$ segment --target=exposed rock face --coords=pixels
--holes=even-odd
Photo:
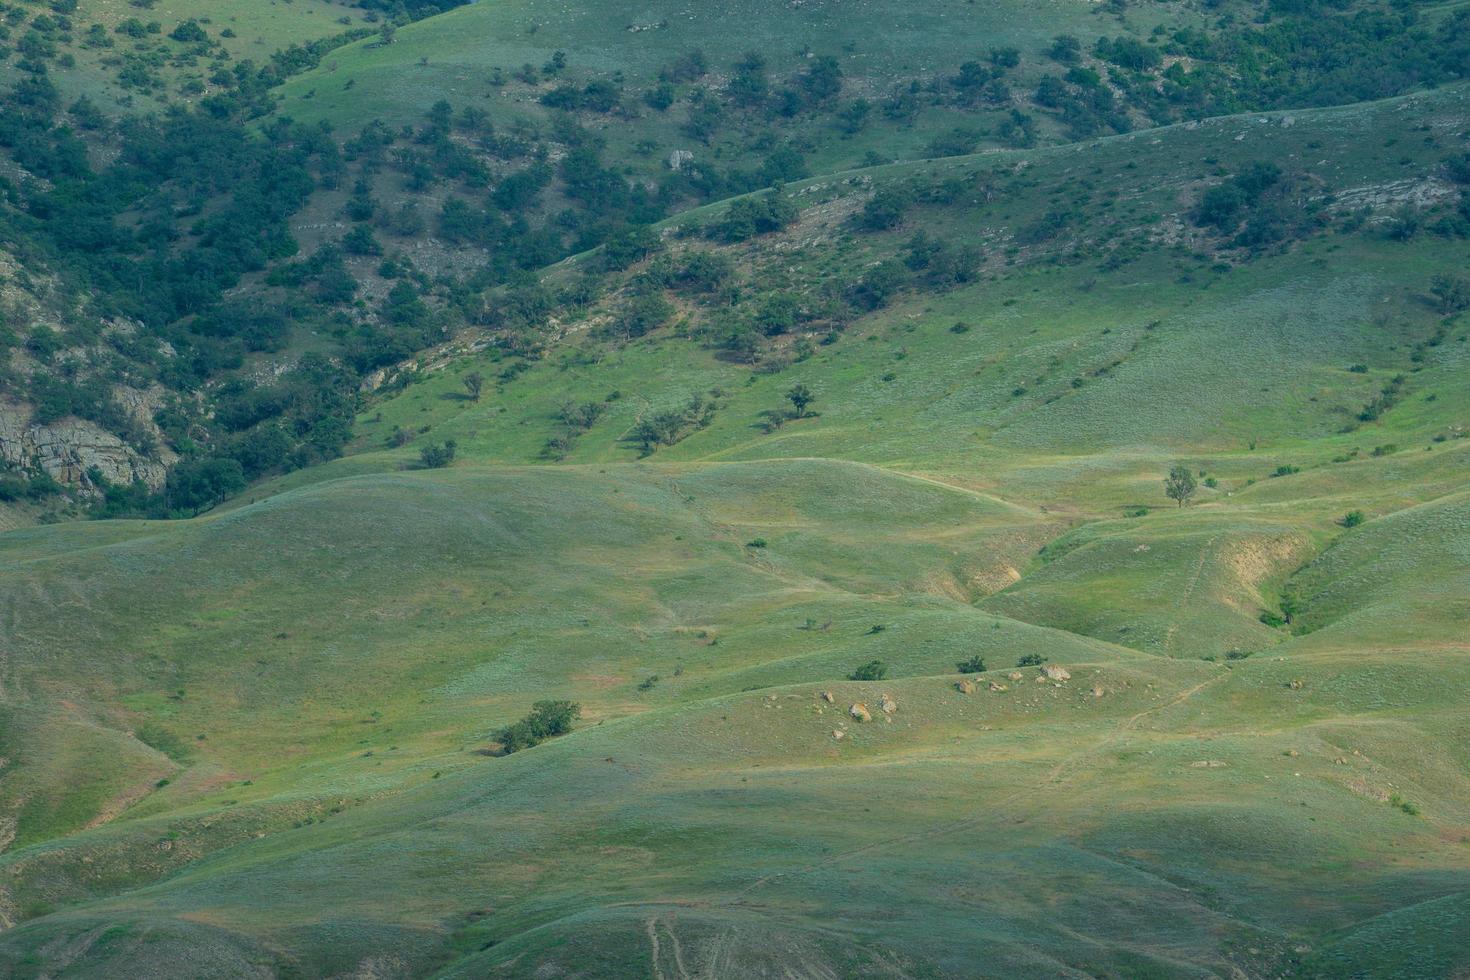
[[[1042,672],[1045,677],[1050,680],[1060,682],[1064,682],[1071,679],[1070,673],[1063,667],[1048,664],[1042,666]]]
[[[880,698],[880,708],[884,714],[891,715],[896,712],[898,707],[895,700],[885,693]]]
[[[127,484],[140,480],[155,491],[164,485],[167,471],[163,463],[144,457],[118,437],[85,420],[69,418],[43,425],[33,422],[27,407],[11,404],[0,404],[0,459],[13,466],[24,468],[38,467],[60,483],[90,489],[87,472],[95,466],[110,483]]]

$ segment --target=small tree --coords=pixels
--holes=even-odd
[[[856,681],[873,681],[885,679],[887,672],[887,665],[878,660],[872,660],[853,671],[848,675],[848,679]]]
[[[1439,312],[1446,315],[1451,315],[1470,307],[1470,281],[1446,275],[1436,275],[1431,282],[1431,293],[1436,299]]]
[[[1022,667],[1041,666],[1048,658],[1039,654],[1033,653],[1028,653],[1019,658],[1017,662],[1017,667]]]
[[[392,45],[396,40],[396,36],[397,26],[391,21],[385,21],[380,29],[380,43],[383,45]]]
[[[815,400],[814,394],[803,383],[798,383],[789,390],[786,397],[793,405],[797,419],[807,416],[806,408]]]
[[[420,455],[423,468],[443,468],[449,466],[454,460],[458,446],[454,440],[449,440],[441,444],[430,444],[422,447]]]
[[[484,377],[479,371],[472,371],[463,377],[462,382],[471,401],[479,402],[484,383]]]
[[[986,671],[986,664],[982,657],[976,655],[956,664],[957,671],[961,673],[982,673]]]
[[[1165,480],[1165,493],[1171,500],[1175,500],[1182,509],[1197,490],[1197,484],[1194,476],[1188,467],[1182,464],[1174,464]]]

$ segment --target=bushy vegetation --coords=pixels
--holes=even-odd
[[[575,719],[580,715],[580,705],[566,700],[542,700],[535,703],[528,715],[501,730],[496,737],[507,754],[533,747],[548,739],[571,732]]]

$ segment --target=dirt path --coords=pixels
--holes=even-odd
[[[1174,639],[1180,628],[1177,618],[1191,599],[1197,587],[1207,560],[1215,544],[1216,538],[1212,536],[1205,544],[1201,550],[1185,586],[1175,604],[1176,620],[1167,630],[1163,645],[1166,651],[1172,648]]]
[[[645,930],[649,941],[652,966],[652,976],[658,980],[668,980],[661,965],[662,947],[659,939],[658,928],[661,923],[670,941],[670,952],[678,980],[689,980],[690,976],[684,962],[682,948],[677,935],[668,917],[660,916],[650,916],[645,922]]]

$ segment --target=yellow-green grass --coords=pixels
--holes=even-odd
[[[1470,882],[1470,745],[1464,726],[1468,444],[1450,436],[1470,416],[1464,317],[1445,320],[1427,304],[1429,277],[1464,267],[1463,242],[1391,242],[1374,230],[1328,234],[1222,272],[1189,253],[1154,252],[1102,276],[1093,263],[1017,260],[961,291],[900,301],[778,373],[751,371],[667,330],[625,346],[589,340],[584,323],[511,381],[496,380],[509,361],[462,348],[427,356],[421,380],[369,408],[349,457],[265,484],[197,520],[48,526],[0,534],[0,831],[0,972],[24,975],[444,975],[1371,976],[1446,977],[1470,964],[1463,919]],[[978,239],[1033,219],[1090,154],[1105,190],[1139,183],[1126,227],[1185,213],[1200,175],[1170,169],[1217,152],[1221,168],[1311,149],[1334,192],[1391,184],[1405,155],[1422,176],[1444,150],[1382,146],[1425,124],[1464,125],[1462,88],[1353,110],[1220,121],[1072,150],[892,168],[827,181],[810,202],[867,193],[852,180],[1027,163],[1026,178],[995,211],[958,208],[923,227]],[[505,758],[485,753],[496,731],[543,698],[573,698],[584,710],[574,733]],[[680,403],[696,392],[718,403],[713,422],[642,460],[624,438],[641,411]],[[804,277],[849,276],[914,230],[803,254]],[[602,399],[608,410],[558,464],[541,458],[562,400]],[[816,414],[767,433],[755,425],[798,380],[816,391]],[[1185,510],[1163,497],[1162,475],[1179,460],[1212,481]],[[1345,428],[1394,374],[1406,374],[1402,400],[1377,422]],[[460,460],[449,470],[413,469],[422,443],[456,439]],[[988,669],[961,691],[957,664],[978,655]],[[836,228],[809,210],[788,240]],[[478,403],[461,396],[469,370],[492,379]],[[882,681],[846,679],[871,659],[888,666]],[[1066,681],[1017,664],[1044,658]],[[1289,625],[1262,620],[1295,601]],[[415,441],[385,448],[401,426]]]
[[[954,73],[962,62],[984,58],[992,48],[1017,47],[1031,64],[1045,64],[1042,52],[1057,34],[1116,33],[1120,26],[1084,3],[1020,0],[971,5],[960,0],[921,0],[898,11],[879,0],[859,0],[843,4],[791,4],[781,0],[738,0],[726,4],[691,7],[661,0],[636,9],[602,0],[553,6],[521,0],[472,4],[400,29],[390,46],[370,38],[335,54],[336,66],[304,74],[288,83],[281,111],[300,119],[325,119],[336,124],[360,124],[376,116],[395,123],[415,119],[439,97],[457,101],[495,98],[487,79],[495,67],[509,74],[528,62],[539,69],[558,50],[566,52],[572,76],[623,74],[632,86],[652,84],[660,70],[693,49],[703,50],[713,72],[724,73],[748,51],[759,51],[777,76],[801,68],[808,52],[840,56],[860,88],[939,73]],[[1123,29],[1143,33],[1174,14],[1140,10]]]
[[[1130,34],[1144,39],[1156,25],[1204,26],[1199,13],[1179,7],[1138,8],[1120,20],[1091,4],[1069,0],[1005,0],[978,4],[955,0],[918,0],[898,10],[880,0],[858,0],[837,5],[758,0],[689,6],[662,0],[636,8],[600,0],[557,5],[513,0],[472,4],[400,29],[391,46],[371,37],[335,51],[321,67],[292,78],[281,89],[280,115],[351,131],[376,118],[395,126],[417,123],[435,101],[482,110],[501,128],[548,117],[538,98],[560,83],[615,79],[624,87],[623,107],[614,115],[582,114],[582,122],[606,143],[606,156],[647,179],[668,173],[664,160],[678,148],[719,169],[755,169],[772,150],[772,118],[765,112],[730,113],[706,145],[683,129],[695,86],[723,87],[748,51],[765,57],[775,90],[816,56],[836,56],[845,75],[841,103],[861,97],[878,106],[898,89],[955,76],[964,62],[985,61],[993,49],[1015,47],[1022,59],[1008,79],[1017,92],[1029,92],[1042,74],[1058,68],[1044,53],[1058,33],[1078,35],[1088,47],[1097,35]],[[871,152],[885,159],[918,159],[936,136],[961,127],[998,146],[994,132],[1008,116],[1008,105],[927,107],[915,118],[895,122],[876,110],[860,132],[846,132],[828,113],[777,128],[779,144],[800,150],[813,174],[859,165]],[[704,78],[677,86],[678,103],[662,113],[646,106],[641,96],[657,83],[662,70],[696,48],[704,53],[711,72]],[[558,76],[528,83],[514,76],[525,64],[537,71],[559,51],[566,53],[568,68]],[[1059,125],[1043,114],[1034,121],[1043,142],[1060,138]],[[491,84],[498,70],[506,84]]]
[[[186,946],[208,961],[328,974],[390,951],[412,971],[519,972],[527,965],[647,964],[653,955],[742,972],[780,961],[843,971],[897,959],[924,970],[1041,975],[1060,968],[1186,976],[1237,965],[1254,975],[1308,960],[1376,963],[1357,927],[1386,915],[1437,935],[1429,958],[1389,961],[1404,968],[1458,961],[1465,951],[1438,923],[1466,883],[1464,744],[1454,721],[1465,651],[1443,641],[1393,650],[1359,630],[1288,637],[1242,661],[1202,662],[1243,627],[1231,603],[1255,598],[1225,551],[1317,548],[1331,533],[1322,519],[1234,500],[1075,531],[1035,566],[998,541],[1057,532],[1052,516],[859,463],[792,461],[525,467],[489,465],[330,480],[193,522],[45,528],[6,537],[7,695],[30,715],[76,718],[37,737],[83,759],[112,798],[63,782],[55,754],[16,754],[5,795],[27,794],[1,908],[20,925],[0,945],[18,971],[74,960],[82,974],[169,968]],[[1176,619],[1180,632],[1156,651],[1081,637],[977,610],[956,587],[996,562],[1031,573],[989,602],[1048,594],[1068,628],[1092,605]],[[575,697],[586,713],[574,735],[503,760],[472,751],[537,697]],[[1382,581],[1376,606],[1415,617],[1416,579]],[[979,653],[991,668],[971,695],[954,690],[955,662]],[[891,721],[853,722],[845,708],[889,694],[899,705]],[[1453,520],[1432,526],[1441,565],[1464,547],[1465,527]],[[1070,670],[1060,686],[1010,665],[1032,652]],[[890,664],[887,681],[845,682],[845,672],[874,657]],[[1355,535],[1393,533],[1390,516],[1351,531],[1322,555],[1347,554]],[[1056,570],[1069,567],[1080,592],[1056,591]],[[1138,557],[1144,579],[1110,570]]]
[[[74,66],[50,73],[61,92],[71,98],[86,95],[108,109],[146,110],[168,101],[193,102],[215,91],[208,78],[213,69],[210,57],[200,58],[195,66],[181,67],[164,60],[156,68],[166,87],[152,97],[125,88],[118,79],[123,54],[163,51],[165,59],[172,59],[187,47],[167,37],[180,23],[196,19],[230,56],[225,66],[249,59],[259,65],[268,64],[274,51],[368,26],[361,9],[337,0],[160,0],[145,8],[136,7],[125,0],[88,0],[73,15],[75,43],[58,49],[75,57]],[[115,32],[116,26],[129,19],[159,23],[161,32],[136,39]],[[93,24],[100,25],[113,42],[112,48],[92,47],[82,43],[84,32]],[[179,86],[191,78],[206,83],[202,93],[181,94]],[[15,59],[0,63],[0,77],[14,72]]]
[[[1084,258],[1053,264],[1065,243],[1005,262],[999,245],[1086,178],[1095,197],[1119,194],[1113,217],[1085,219],[1076,233],[1090,241],[1120,232],[1125,239],[1188,231],[1188,210],[1204,179],[1265,157],[1293,159],[1338,195],[1386,193],[1410,163],[1431,182],[1444,148],[1401,146],[1427,118],[1435,126],[1463,126],[1468,87],[1306,114],[1235,117],[1069,148],[878,169],[840,179],[814,180],[791,190],[808,208],[799,224],[767,251],[791,250],[774,271],[740,247],[730,251],[765,288],[809,289],[856,278],[868,262],[895,254],[916,230],[979,246],[988,254],[983,281],[945,295],[919,295],[854,324],[842,338],[777,373],[754,371],[663,330],[629,345],[608,345],[591,339],[617,302],[569,324],[544,361],[527,365],[485,355],[435,360],[404,393],[379,401],[360,421],[358,450],[378,449],[395,429],[427,430],[422,439],[454,438],[469,456],[517,462],[539,461],[547,439],[562,433],[555,412],[567,399],[603,401],[607,413],[569,452],[573,463],[629,458],[635,453],[624,439],[639,415],[713,392],[719,408],[711,425],[656,453],[659,459],[728,459],[779,456],[833,456],[957,474],[994,485],[1001,471],[1035,501],[1056,490],[1032,485],[1027,474],[1074,481],[1065,493],[1119,506],[1157,502],[1157,460],[1175,453],[1207,459],[1227,494],[1286,465],[1303,467],[1382,446],[1426,445],[1464,422],[1465,320],[1440,321],[1426,295],[1433,275],[1461,269],[1465,249],[1439,239],[1388,243],[1379,230],[1320,236],[1283,255],[1264,255],[1222,271],[1190,248],[1154,249],[1110,272]],[[998,203],[922,210],[892,235],[853,236],[824,204],[862,202],[869,182],[914,177],[934,181],[988,172],[1003,175],[1024,164],[1023,177],[1003,183]],[[785,390],[798,380],[814,390],[820,415],[763,433],[760,413],[783,406]],[[1401,403],[1379,423],[1354,425],[1357,413],[1397,373],[1409,377]],[[480,402],[463,399],[460,379],[474,370],[493,381]],[[1446,341],[1412,362],[1411,348],[1443,327]],[[1140,159],[1173,175],[1170,181],[1139,183]],[[717,206],[670,223],[687,227],[720,212]],[[527,370],[502,384],[497,377],[508,367]],[[576,261],[551,274],[574,274]]]

